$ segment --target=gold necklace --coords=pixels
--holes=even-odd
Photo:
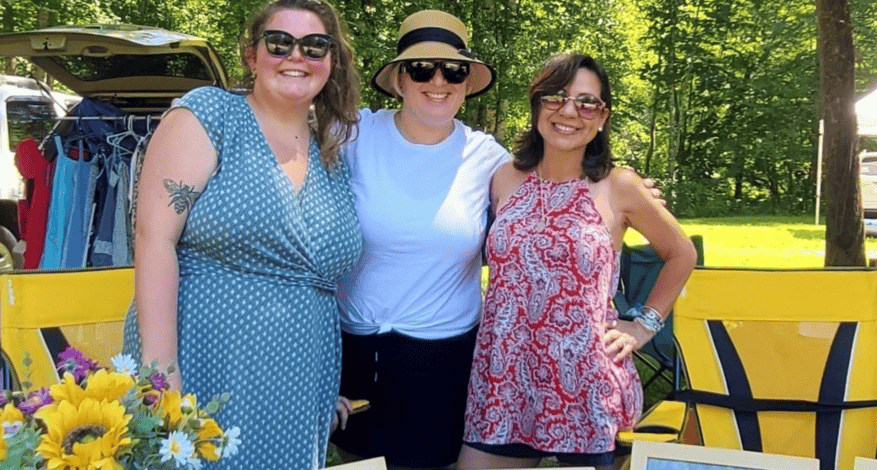
[[[567,198],[560,198],[558,202],[556,202],[554,206],[549,207],[545,198],[542,185],[543,178],[541,176],[541,161],[536,168],[536,173],[538,180],[538,190],[542,215],[536,227],[539,231],[543,230],[547,223],[547,215],[554,211]],[[579,181],[577,177],[575,181]]]

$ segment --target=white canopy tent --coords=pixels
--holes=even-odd
[[[857,117],[858,130],[857,133],[861,136],[877,136],[877,88],[856,102],[855,109]],[[818,148],[817,177],[817,181],[821,183],[822,177],[822,159],[824,124],[822,120],[820,123]],[[815,225],[819,224],[820,203],[821,195],[821,184],[816,184],[816,204]]]
[[[856,102],[856,110],[858,125],[858,134],[868,136],[877,135],[877,89],[870,93]]]

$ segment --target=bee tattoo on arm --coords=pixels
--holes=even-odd
[[[173,205],[174,210],[177,214],[181,214],[190,209],[197,198],[201,193],[193,190],[193,187],[186,185],[181,181],[177,183],[169,179],[165,179],[163,183],[170,195],[171,202],[167,205],[169,206]]]

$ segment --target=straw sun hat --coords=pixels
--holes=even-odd
[[[468,50],[468,33],[463,23],[453,15],[438,10],[422,10],[407,17],[400,26],[396,58],[381,67],[372,79],[371,84],[375,89],[391,97],[398,98],[392,83],[396,77],[394,64],[413,59],[446,59],[470,63],[470,74],[467,79],[469,92],[465,98],[471,98],[487,91],[493,86],[497,74],[492,67],[476,59],[473,53]]]

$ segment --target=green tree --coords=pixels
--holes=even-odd
[[[826,173],[827,218],[825,266],[865,266],[864,233],[859,176],[859,161],[855,152],[856,120],[853,105],[855,94],[855,61],[849,0],[816,0],[819,29],[819,47],[821,90],[825,128],[823,143]]]

